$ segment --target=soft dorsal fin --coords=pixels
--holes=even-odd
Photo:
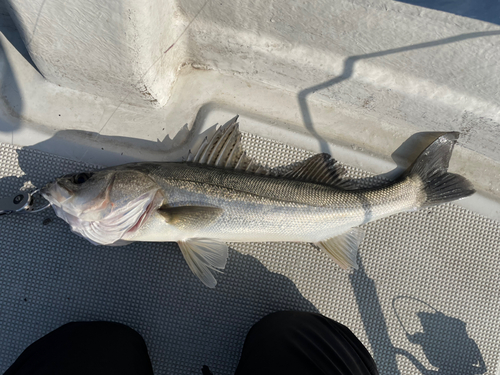
[[[266,175],[270,173],[269,169],[254,162],[243,150],[241,143],[242,136],[239,130],[239,125],[237,121],[238,115],[226,124],[218,129],[211,139],[206,138],[195,153],[190,151],[186,160],[188,162],[203,164],[216,167],[237,170],[252,173]]]
[[[345,169],[334,159],[328,153],[321,153],[313,156],[302,163],[290,171],[286,173],[283,177],[300,181],[319,183],[322,184],[339,187],[345,189],[349,189],[352,187],[350,182],[344,179]]]

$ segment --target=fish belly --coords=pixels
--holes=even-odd
[[[209,238],[231,242],[253,242],[284,241],[317,242],[344,232],[350,228],[363,223],[363,214],[356,215],[352,213],[348,218],[343,215],[336,215],[331,210],[311,208],[293,209],[284,209],[280,207],[260,207],[253,205],[246,207],[239,206],[230,209],[226,208],[225,212],[216,220],[205,227],[186,227],[180,228],[167,222],[164,217],[157,212],[153,213],[133,237],[123,238],[127,240],[142,241],[179,241],[191,238]]]

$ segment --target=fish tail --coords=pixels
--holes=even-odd
[[[465,178],[459,175],[447,172],[453,148],[459,136],[459,132],[451,132],[443,135],[438,138],[422,152],[407,172],[412,179],[419,179],[422,183],[424,193],[422,207],[448,202],[464,198],[471,195],[475,192],[473,185]]]

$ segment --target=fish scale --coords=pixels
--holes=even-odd
[[[74,232],[97,244],[122,245],[135,241],[176,241],[191,269],[206,286],[213,287],[217,284],[210,270],[225,268],[227,258],[227,242],[287,241],[314,242],[344,269],[357,268],[356,253],[365,233],[359,225],[401,212],[463,198],[474,193],[473,187],[465,178],[447,172],[450,157],[459,134],[450,133],[440,136],[420,155],[407,172],[397,180],[369,189],[360,189],[355,182],[345,178],[345,171],[327,154],[318,154],[292,167],[280,175],[249,158],[241,146],[241,135],[235,118],[217,131],[210,140],[206,139],[198,151],[189,154],[188,162],[177,163],[159,162],[127,164],[98,171],[60,178],[43,189],[42,194],[53,204],[56,214],[68,222]]]
[[[255,176],[222,169],[206,168],[182,164],[166,163],[149,165],[142,163],[136,169],[142,169],[154,179],[161,188],[169,205],[174,207],[198,205],[220,207],[224,212],[221,217],[195,234],[203,237],[210,236],[225,241],[292,241],[315,242],[331,237],[350,227],[359,225],[367,221],[367,212],[370,212],[370,219],[374,219],[398,212],[414,208],[419,204],[417,190],[412,182],[407,180],[374,190],[350,191],[343,191],[333,187],[305,182],[262,176]],[[168,229],[163,229],[156,237],[163,241],[180,239],[169,237]],[[149,232],[134,237],[135,241],[147,240]],[[182,239],[187,238],[191,229],[186,228]],[[158,227],[162,227],[167,224],[162,220]]]

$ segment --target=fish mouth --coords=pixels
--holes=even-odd
[[[59,206],[69,199],[73,194],[73,192],[66,188],[60,185],[56,182],[49,183],[40,190],[40,194],[49,202],[54,205]]]

